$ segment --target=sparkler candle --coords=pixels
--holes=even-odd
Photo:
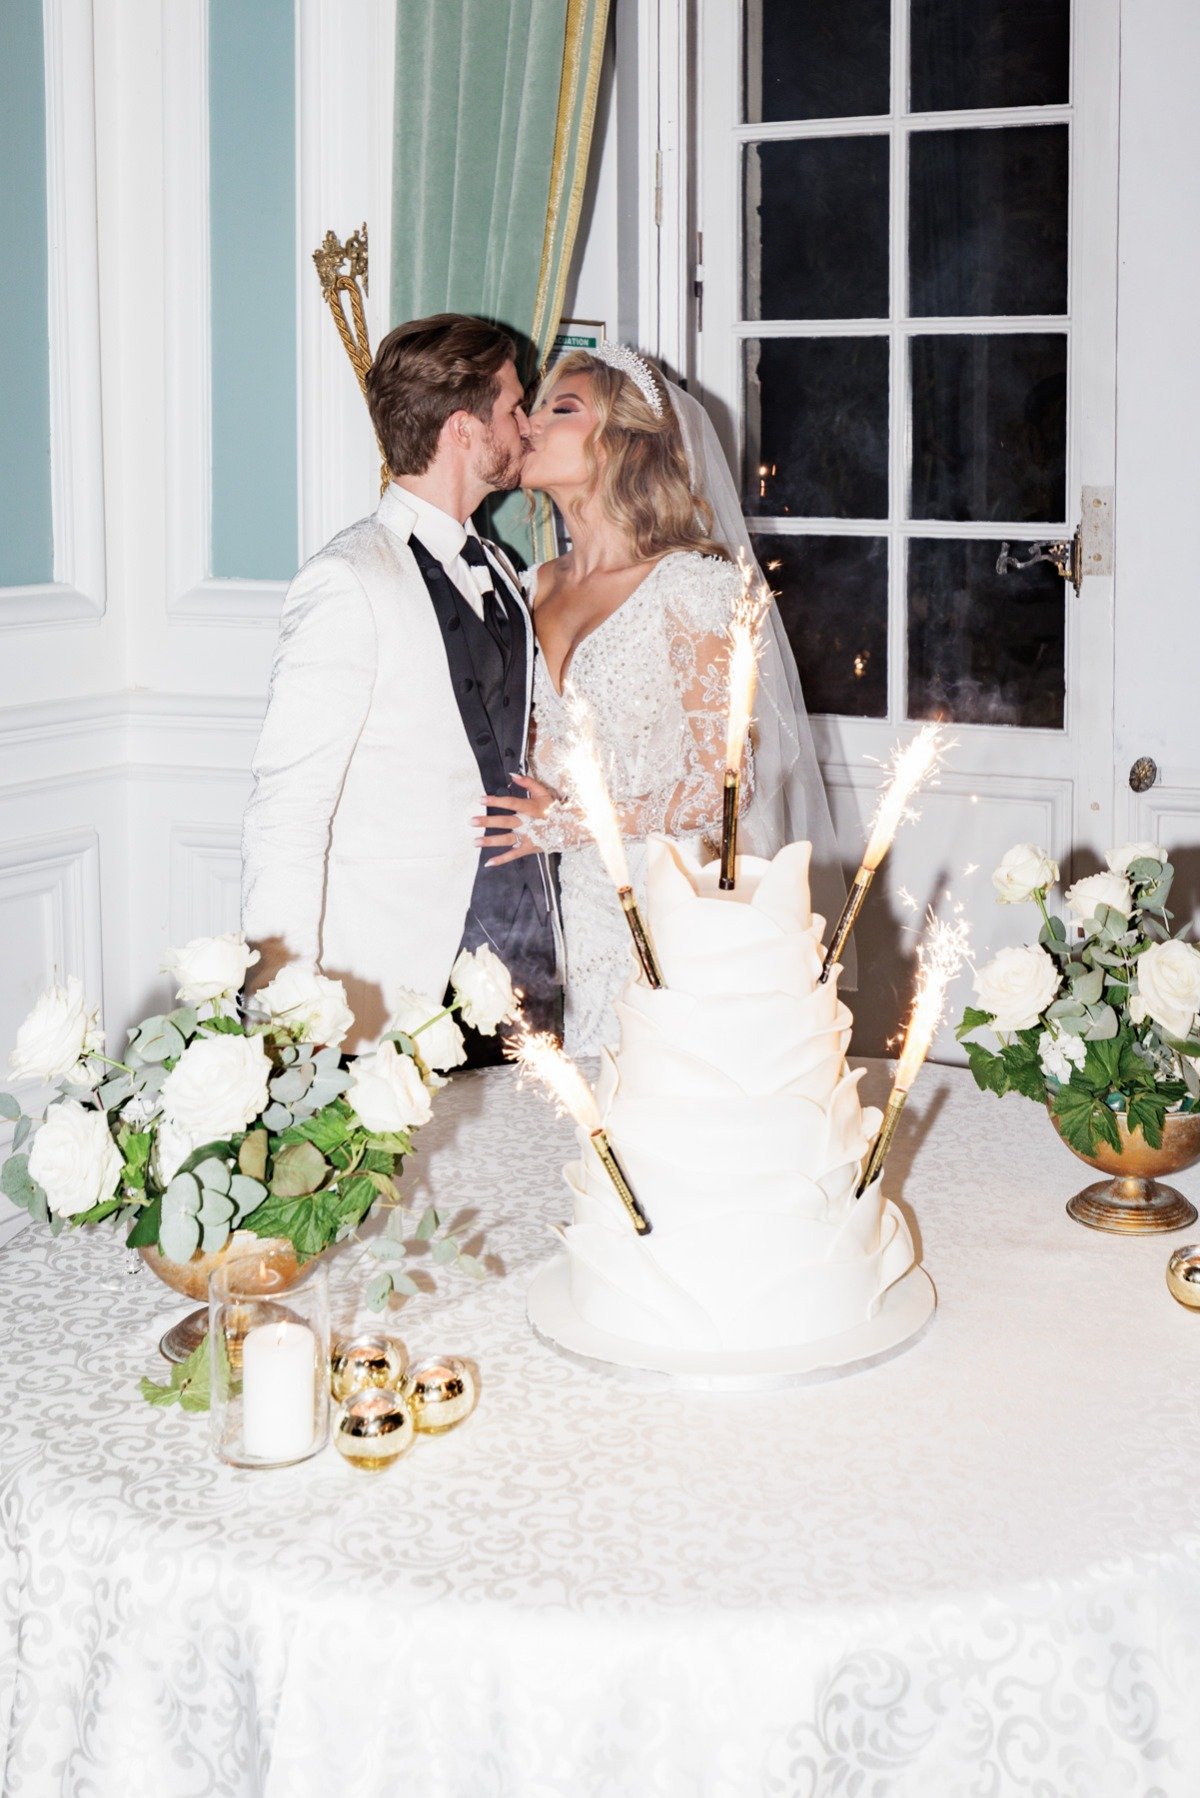
[[[887,853],[900,824],[914,816],[910,803],[919,786],[936,770],[945,748],[940,723],[925,724],[907,745],[894,748],[890,762],[891,778],[882,791],[866,849],[830,942],[819,981],[825,983],[842,953],[859,915],[875,874]]]
[[[730,624],[729,701],[726,741],[721,856],[719,889],[731,892],[736,884],[737,825],[740,799],[740,770],[752,718],[758,668],[759,633],[765,610],[771,599],[771,592],[758,584],[750,567],[738,556],[744,589],[734,608]]]
[[[951,923],[931,917],[925,939],[918,948],[918,977],[902,1050],[880,1129],[869,1149],[855,1193],[859,1199],[880,1175],[910,1089],[925,1059],[944,1012],[947,993],[968,954],[969,926],[960,918]]]
[[[600,768],[582,708],[576,705],[571,709],[577,735],[566,759],[567,784],[583,815],[584,823],[595,841],[603,864],[613,882],[628,924],[642,970],[649,985],[657,989],[665,985],[653,947],[636,901],[618,818]]]
[[[575,1065],[549,1033],[532,1033],[524,1029],[505,1051],[525,1071],[533,1075],[546,1087],[559,1110],[569,1113],[588,1136],[636,1230],[641,1235],[650,1234],[652,1225],[632,1189],[605,1132],[593,1094]]]

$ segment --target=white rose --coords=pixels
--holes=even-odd
[[[494,1035],[500,1022],[514,1014],[518,1003],[507,968],[486,944],[473,952],[462,950],[451,971],[451,983],[464,1020],[471,1027],[486,1035]]]
[[[1134,1023],[1142,1023],[1148,1016],[1171,1037],[1184,1040],[1190,1033],[1200,1005],[1200,951],[1178,939],[1151,945],[1136,960],[1137,991],[1129,999],[1129,1016]]]
[[[446,1084],[435,1077],[438,1073],[461,1065],[467,1060],[462,1033],[451,1014],[434,999],[404,988],[398,995],[389,1029],[402,1031],[413,1037],[422,1062],[434,1077],[430,1083],[437,1085]]]
[[[124,1164],[111,1135],[105,1113],[69,1099],[51,1107],[34,1138],[29,1157],[29,1173],[45,1190],[50,1209],[67,1218],[86,1211],[114,1195]]]
[[[1165,864],[1168,858],[1163,846],[1153,842],[1132,842],[1106,852],[1106,859],[1109,870],[1123,876],[1134,861],[1145,858],[1154,860]]]
[[[1032,1027],[1038,1022],[1040,1014],[1053,999],[1061,984],[1061,977],[1055,960],[1040,946],[1018,946],[1003,949],[974,975],[974,989],[982,1009],[993,1014],[993,1027],[999,1032],[1012,1032]]]
[[[432,1107],[430,1095],[412,1058],[399,1052],[395,1044],[385,1041],[373,1054],[357,1058],[351,1064],[353,1079],[345,1097],[368,1131],[386,1134],[403,1131],[422,1125],[430,1118]]]
[[[1040,1064],[1045,1075],[1064,1083],[1069,1081],[1072,1068],[1082,1066],[1086,1058],[1086,1045],[1082,1037],[1065,1032],[1055,1035],[1045,1030],[1039,1038],[1038,1048]]]
[[[1012,904],[1021,903],[1031,899],[1036,892],[1051,887],[1059,879],[1059,865],[1045,852],[1029,842],[1013,846],[1005,855],[991,877],[1000,903]]]
[[[271,1067],[261,1038],[226,1034],[199,1036],[190,1043],[164,1083],[161,1096],[163,1115],[175,1128],[191,1137],[195,1145],[220,1140],[245,1129],[269,1103],[268,1083]]]
[[[302,964],[289,964],[282,969],[269,984],[254,994],[252,1002],[255,1012],[268,1017],[273,1024],[301,1033],[305,1040],[324,1046],[339,1046],[354,1023],[354,1016],[347,1003],[345,989],[341,982],[324,976]]]
[[[1065,902],[1072,915],[1081,923],[1095,917],[1098,905],[1108,905],[1127,919],[1133,908],[1132,894],[1127,881],[1118,874],[1110,871],[1088,876],[1074,883],[1065,893]]]
[[[250,949],[241,933],[228,933],[220,936],[193,939],[181,948],[171,948],[161,966],[163,971],[174,976],[178,983],[177,998],[185,1004],[196,1005],[223,999],[237,992],[243,984],[247,970],[260,959],[259,952]]]
[[[82,982],[71,976],[64,986],[54,985],[41,996],[19,1029],[9,1063],[10,1073],[15,1080],[53,1081],[69,1074],[78,1074],[79,1079],[90,1078],[77,1064],[87,1055],[102,1053],[105,1039],[98,1025],[98,1010],[88,1010],[84,1002]]]
[[[159,1185],[165,1189],[190,1154],[204,1142],[212,1139],[208,1137],[195,1137],[163,1117],[157,1124],[151,1158],[153,1174]]]

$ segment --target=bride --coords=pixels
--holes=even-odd
[[[566,791],[563,762],[585,719],[620,821],[635,890],[643,893],[647,837],[658,832],[695,846],[705,859],[719,847],[723,793],[729,618],[742,581],[730,552],[748,541],[731,476],[706,413],[643,359],[621,346],[604,345],[594,352],[570,351],[550,371],[531,417],[522,486],[549,493],[565,520],[572,548],[526,577],[538,648],[533,691],[532,776],[513,775],[525,797],[487,796],[481,847],[497,850],[489,866],[542,850],[559,851],[566,964],[565,1043],[569,1054],[588,1055],[616,1042],[618,1027],[612,1004],[631,972],[629,932],[599,854]],[[785,842],[808,836],[825,882],[825,905],[838,908],[840,875],[830,819],[791,652],[771,609],[764,642],[753,744],[743,767],[739,850],[771,856]]]

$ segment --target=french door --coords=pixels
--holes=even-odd
[[[693,145],[696,268],[689,371],[741,473],[744,509],[797,655],[846,863],[855,865],[885,754],[925,718],[946,718],[956,743],[917,823],[900,834],[885,879],[859,924],[858,1050],[880,1050],[904,1010],[919,912],[952,896],[970,914],[977,955],[1021,937],[1032,920],[995,908],[988,875],[1008,844],[1029,838],[1052,849],[1065,873],[1109,842],[1112,808],[1112,571],[1104,527],[1111,524],[1114,442],[1117,0],[838,0],[699,0]],[[1029,562],[1033,544],[1071,540],[1087,486],[1089,511],[1080,594],[1047,559],[998,573],[999,560]]]

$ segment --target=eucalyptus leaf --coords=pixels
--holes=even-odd
[[[12,1093],[0,1090],[0,1118],[9,1121],[17,1121],[22,1115],[22,1106]]]
[[[390,1209],[383,1234],[390,1240],[402,1240],[408,1225],[408,1219],[403,1209],[397,1205]]]
[[[199,1019],[197,1010],[189,1006],[181,1006],[169,1014],[168,1020],[185,1038],[193,1035],[197,1031]]]
[[[192,1173],[177,1173],[172,1179],[164,1192],[162,1206],[164,1223],[168,1216],[195,1216],[199,1211],[201,1200],[200,1185]]]
[[[393,1290],[393,1277],[389,1272],[380,1270],[368,1283],[364,1295],[369,1310],[380,1311],[385,1307]]]
[[[160,1094],[169,1072],[166,1067],[160,1064],[155,1064],[146,1068],[145,1072],[136,1080],[136,1089],[148,1098],[156,1098]]]
[[[282,1066],[287,1067],[291,1065],[297,1060],[299,1052],[293,1044],[283,1044],[277,1050],[278,1058]]]
[[[48,1202],[43,1188],[30,1174],[28,1168],[28,1156],[24,1154],[13,1154],[7,1159],[0,1170],[0,1190],[16,1205],[40,1221],[44,1221],[48,1213]]]
[[[217,1157],[209,1157],[198,1164],[193,1171],[202,1186],[226,1195],[230,1189],[231,1172],[228,1163]]]
[[[407,1248],[405,1244],[385,1236],[372,1239],[368,1246],[369,1252],[374,1259],[384,1262],[400,1262],[407,1258]]]
[[[202,1196],[198,1214],[201,1224],[207,1228],[219,1223],[227,1225],[232,1218],[236,1209],[236,1203],[232,1197],[211,1189],[206,1189]]]
[[[419,1288],[411,1276],[403,1272],[394,1272],[391,1276],[393,1289],[396,1293],[409,1297],[417,1296]]]
[[[267,1188],[263,1182],[242,1174],[236,1174],[231,1179],[230,1196],[235,1206],[235,1221],[239,1220],[257,1207],[267,1197]]]
[[[335,1046],[329,1046],[317,1050],[310,1058],[319,1072],[336,1071],[340,1069],[341,1059],[341,1050]]]
[[[313,1082],[315,1071],[311,1063],[299,1063],[286,1069],[272,1078],[269,1088],[274,1101],[292,1106],[297,1101],[303,1099]]]
[[[20,1116],[16,1123],[12,1139],[12,1147],[14,1151],[19,1150],[29,1137],[33,1127],[33,1119],[27,1116]]]
[[[1071,977],[1072,985],[1071,997],[1077,1002],[1087,1005],[1099,1004],[1103,993],[1104,977],[1103,968],[1096,968],[1089,971],[1073,972]]]
[[[231,1233],[230,1223],[227,1218],[204,1224],[200,1244],[203,1254],[214,1254],[224,1248],[228,1241]]]
[[[475,1256],[465,1253],[461,1253],[458,1258],[457,1267],[469,1277],[477,1280],[486,1278],[488,1271],[484,1264]]]
[[[238,1166],[242,1175],[256,1181],[265,1181],[269,1144],[267,1130],[255,1129],[247,1133],[238,1151]]]
[[[113,1077],[104,1081],[97,1089],[97,1096],[100,1103],[107,1112],[124,1105],[133,1095],[134,1083],[130,1076],[124,1073],[119,1073]]]
[[[329,1172],[329,1164],[319,1150],[311,1142],[302,1142],[284,1147],[275,1157],[269,1191],[276,1197],[294,1198],[313,1193],[321,1186]]]
[[[1190,1060],[1184,1060],[1181,1064],[1182,1075],[1189,1093],[1193,1099],[1200,1097],[1200,1074]]]
[[[149,1034],[144,1030],[138,1039],[138,1051],[145,1061],[159,1063],[180,1058],[186,1046],[183,1036],[168,1020],[162,1019],[158,1030]]]
[[[200,1243],[201,1227],[197,1218],[179,1211],[168,1213],[164,1206],[159,1239],[162,1252],[167,1259],[180,1264],[190,1261]]]
[[[1096,1042],[1111,1040],[1117,1036],[1119,1023],[1116,1012],[1112,1006],[1104,1004],[1088,1008],[1088,1026],[1083,1033],[1087,1041]]]
[[[433,1262],[437,1265],[447,1265],[459,1258],[460,1252],[458,1243],[452,1238],[446,1237],[434,1243],[431,1253]]]
[[[289,1108],[281,1104],[272,1102],[262,1113],[262,1122],[269,1131],[279,1132],[288,1128],[293,1122],[292,1112]]]

